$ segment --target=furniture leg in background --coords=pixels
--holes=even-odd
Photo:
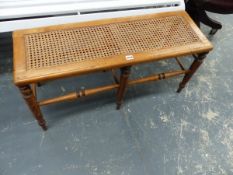
[[[186,0],[186,10],[198,26],[200,27],[200,23],[202,23],[212,28],[210,34],[213,35],[220,29],[222,28],[222,24],[219,22],[210,18],[207,14],[206,11],[209,12],[223,14],[233,14],[233,1],[231,0],[187,0],[189,1]]]

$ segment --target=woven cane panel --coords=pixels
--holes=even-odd
[[[152,50],[157,50],[186,45],[191,44],[196,42],[200,42],[200,40],[188,23],[180,16],[168,16],[170,17],[157,18],[118,23],[114,23],[105,25],[97,26],[85,27],[73,29],[31,34],[25,36],[27,64],[27,69],[35,69],[55,66],[80,62],[86,61],[87,60],[100,59],[122,54],[129,54],[141,52],[146,52]]]

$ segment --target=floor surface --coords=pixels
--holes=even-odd
[[[0,52],[0,175],[127,175],[233,175],[233,43],[233,15],[224,16],[216,15],[214,17],[221,21],[224,25],[223,29],[216,34],[211,40],[214,45],[214,50],[209,55],[206,61],[186,88],[179,94],[175,93],[182,76],[171,79],[132,87],[128,89],[124,104],[121,110],[115,110],[115,91],[96,95],[76,101],[47,106],[42,108],[50,129],[45,133],[39,128],[19,92],[13,84],[12,75],[12,61],[11,44],[7,45],[9,53]],[[109,73],[99,73],[85,76],[50,82],[39,88],[39,98],[50,97],[63,94],[81,87],[90,87],[111,83],[112,79]],[[176,68],[171,60],[148,64],[135,67],[132,72],[136,78],[152,72],[160,72],[165,69]],[[202,27],[203,32],[207,34],[210,28]],[[185,64],[190,63],[190,59],[186,59]]]

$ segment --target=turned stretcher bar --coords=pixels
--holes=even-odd
[[[111,84],[113,85],[104,86],[91,89],[85,89],[62,96],[48,99],[44,100],[42,100],[38,102],[40,106],[43,106],[51,104],[58,103],[66,101],[70,101],[78,99],[82,97],[88,96],[103,92],[108,91],[119,88],[120,85],[118,84]],[[186,74],[191,70],[177,70],[175,71],[162,73],[153,75],[138,79],[133,80],[129,80],[128,85],[130,86],[143,83],[161,80],[171,78],[179,75]],[[36,94],[35,95],[36,97]]]

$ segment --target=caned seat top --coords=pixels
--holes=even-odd
[[[96,71],[122,67],[135,64],[196,53],[207,52],[213,48],[210,43],[200,31],[190,18],[184,11],[181,11],[132,17],[113,19],[102,20],[89,22],[71,24],[17,31],[13,33],[14,49],[14,79],[16,84],[20,85],[59,78],[87,73]]]

